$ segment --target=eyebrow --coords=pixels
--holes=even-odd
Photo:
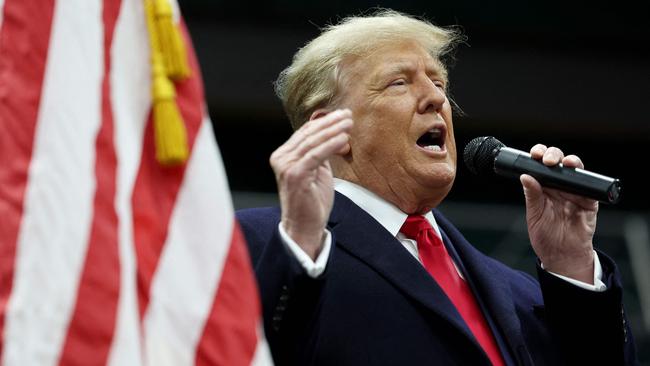
[[[413,62],[404,61],[400,62],[392,63],[387,67],[383,67],[374,75],[378,79],[383,79],[395,75],[413,72],[416,68]]]
[[[394,63],[392,63],[388,66],[383,68],[374,75],[374,80],[383,80],[392,76],[409,73],[414,71],[416,67],[414,63],[410,61],[398,61]],[[437,62],[429,63],[425,66],[426,70],[426,74],[429,76],[437,76],[441,77],[446,81],[445,73],[444,72],[441,63]]]

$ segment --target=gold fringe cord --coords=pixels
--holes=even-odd
[[[187,60],[186,48],[178,26],[174,23],[173,19],[172,8],[168,0],[154,0],[154,6],[155,23],[161,52],[165,63],[165,67],[167,74],[174,81],[186,79],[190,74],[190,69]]]

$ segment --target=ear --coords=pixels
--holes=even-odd
[[[322,108],[315,110],[310,116],[309,121],[322,117],[332,112],[332,110]]]

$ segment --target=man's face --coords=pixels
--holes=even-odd
[[[342,81],[343,85],[342,104],[353,111],[354,126],[350,135],[350,154],[346,160],[347,167],[356,181],[406,211],[425,211],[437,205],[448,194],[455,177],[457,156],[453,132],[451,107],[445,91],[447,82],[439,62],[430,56],[425,49],[415,43],[407,41],[380,48],[367,57],[354,60],[343,67]]]

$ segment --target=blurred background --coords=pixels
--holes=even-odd
[[[260,2],[213,0],[182,0],[181,6],[201,64],[209,109],[237,208],[276,204],[275,181],[268,163],[269,154],[289,137],[291,131],[280,102],[274,95],[272,83],[283,68],[287,66],[296,50],[319,33],[319,28],[345,16],[381,6],[424,17],[438,25],[460,25],[468,38],[467,44],[460,46],[450,70],[451,95],[466,114],[453,119],[459,152],[475,136],[493,135],[510,147],[527,150],[536,142],[561,147],[565,153],[579,155],[589,170],[621,179],[624,188],[622,202],[616,205],[601,205],[596,246],[615,258],[624,277],[624,297],[643,365],[650,365],[650,194],[646,183],[648,147],[650,143],[650,118],[646,109],[650,103],[650,26],[642,6],[622,1],[595,2],[523,1],[508,0],[496,2],[463,0],[440,2],[413,0],[371,2],[360,0],[313,2],[297,0],[280,0]],[[534,257],[527,241],[521,188],[516,180],[480,178],[471,175],[460,161],[455,187],[441,208],[479,249],[514,267],[534,273]]]

